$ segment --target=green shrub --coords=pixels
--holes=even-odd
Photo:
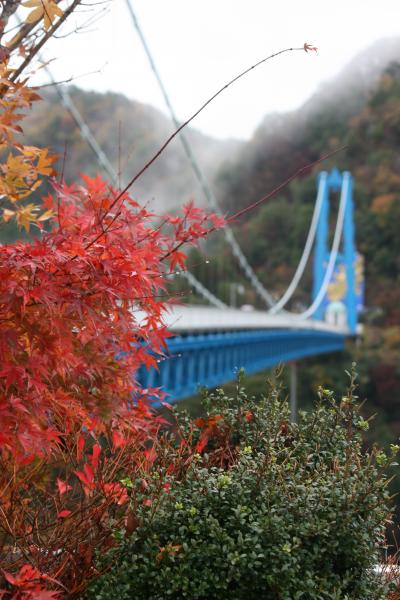
[[[249,399],[239,384],[236,398],[226,398],[222,390],[207,399],[207,416],[191,424],[189,417],[178,417],[179,428],[174,441],[171,436],[163,436],[154,461],[146,476],[146,484],[124,480],[130,491],[138,525],[132,533],[117,532],[118,545],[99,559],[99,568],[108,570],[92,583],[88,592],[88,599],[107,600],[165,599],[244,600],[268,599],[285,600],[366,600],[387,598],[386,584],[375,575],[373,568],[379,561],[384,542],[385,526],[390,516],[384,468],[390,460],[382,451],[363,451],[361,434],[369,425],[359,414],[351,383],[349,394],[337,402],[330,391],[320,390],[320,398],[313,413],[301,413],[298,424],[290,424],[287,403],[279,390],[273,389],[262,400]]]

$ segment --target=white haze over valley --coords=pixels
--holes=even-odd
[[[258,0],[207,0],[187,2],[180,0],[131,0],[133,6],[180,119],[184,120],[194,112],[202,102],[237,73],[269,54],[283,48],[311,43],[319,48],[318,54],[291,53],[278,58],[261,67],[226,92],[195,120],[194,127],[209,135],[221,138],[249,138],[267,113],[292,110],[300,106],[328,80],[335,76],[356,54],[380,39],[399,35],[400,0],[354,0],[350,1],[282,0],[278,3]],[[63,32],[72,34],[50,42],[46,50],[46,59],[54,58],[51,68],[56,79],[78,78],[73,82],[86,90],[115,91],[165,111],[165,105],[128,14],[125,0],[112,0],[105,4],[98,3],[92,9],[100,18],[76,35],[72,31],[91,17],[88,5],[81,14],[72,17]],[[42,70],[36,77],[36,83],[45,83],[46,75]]]

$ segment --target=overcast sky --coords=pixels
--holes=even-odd
[[[266,113],[274,111],[287,111],[300,105],[327,79],[331,78],[358,52],[381,38],[400,34],[400,0],[280,0],[276,2],[263,0],[132,0],[132,4],[180,119],[186,119],[209,96],[240,71],[272,52],[291,46],[302,46],[305,41],[319,47],[319,54],[291,53],[275,59],[253,72],[226,92],[199,116],[194,124],[197,128],[216,137],[248,138]],[[57,58],[51,65],[54,75],[58,80],[100,70],[79,78],[74,83],[87,89],[116,91],[165,111],[164,103],[130,19],[125,0],[110,0],[105,15],[82,33],[53,41],[47,46],[46,58]],[[65,33],[89,17],[90,13],[86,12],[72,18]],[[100,4],[95,9],[98,15],[104,6]]]

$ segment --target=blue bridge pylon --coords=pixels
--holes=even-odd
[[[352,334],[356,333],[358,314],[362,302],[363,290],[363,281],[356,281],[357,262],[360,258],[356,251],[355,240],[353,189],[353,179],[349,172],[340,173],[337,169],[333,169],[328,175],[325,171],[319,174],[318,181],[319,190],[322,194],[322,202],[317,229],[314,258],[314,268],[313,301],[317,297],[322,287],[331,255],[331,251],[328,246],[329,231],[330,197],[331,192],[340,192],[344,207],[343,222],[343,235],[342,252],[338,251],[333,265],[333,269],[326,295],[315,311],[313,317],[317,320],[323,320],[330,304],[335,303],[337,308],[338,303],[342,303],[345,309],[347,326]]]

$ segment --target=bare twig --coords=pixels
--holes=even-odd
[[[74,76],[72,75],[69,77],[63,80],[57,81],[51,81],[50,83],[44,84],[37,86],[39,90],[40,89],[51,87],[59,85],[67,84],[87,76],[95,74],[101,73],[106,63],[104,63],[104,65],[98,69],[96,70],[86,72],[79,75]],[[45,68],[47,63],[43,65]]]
[[[139,178],[157,159],[176,136],[188,125],[211,103],[222,93],[233,84],[253,70],[268,61],[282,54],[295,51],[304,51],[304,47],[291,48],[283,49],[264,58],[245,70],[235,77],[222,87],[204,103],[201,106],[194,114],[185,121],[176,129],[147,163],[141,168],[120,193],[114,201],[114,206],[118,201],[131,187]],[[113,206],[112,204],[109,209],[112,210]]]
[[[304,174],[312,170],[317,165],[340,152],[347,147],[343,146],[329,153],[299,169],[284,181],[273,189],[272,191],[257,201],[239,211],[226,219],[227,223],[231,223],[235,221],[244,214],[254,209],[263,203],[275,196],[286,187],[292,181],[299,176]],[[165,260],[184,245],[190,241],[190,239],[186,238],[178,243],[167,253],[161,257],[161,260]],[[207,231],[207,235],[216,231],[217,227],[212,227]]]
[[[248,206],[233,214],[227,219],[228,223],[236,220],[244,214],[254,209],[258,206],[274,196],[287,186],[292,181],[299,176],[311,171],[315,166],[342,151],[346,148],[346,144],[336,149],[316,160],[306,165],[299,169],[265,196]]]

